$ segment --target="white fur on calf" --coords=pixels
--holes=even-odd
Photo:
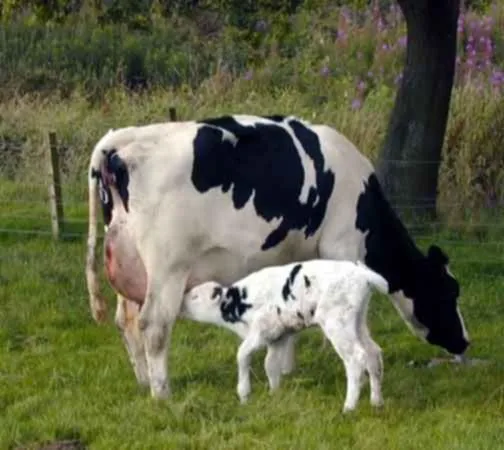
[[[246,277],[229,287],[213,282],[204,283],[194,288],[185,295],[181,311],[181,317],[201,322],[211,323],[230,329],[243,339],[237,353],[238,373],[237,393],[242,402],[246,401],[251,391],[250,378],[250,362],[253,353],[263,347],[268,347],[264,365],[271,391],[279,386],[282,373],[282,359],[288,348],[288,341],[291,335],[304,328],[319,325],[345,364],[347,380],[347,391],[343,411],[355,410],[359,397],[364,371],[369,373],[371,391],[370,400],[375,407],[382,404],[381,384],[383,369],[381,350],[371,337],[366,322],[368,303],[374,287],[382,293],[388,293],[388,284],[385,279],[362,264],[345,261],[314,260],[306,262],[264,268]]]

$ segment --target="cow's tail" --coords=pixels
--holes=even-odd
[[[87,286],[91,312],[95,322],[102,323],[106,321],[107,313],[107,309],[105,300],[101,295],[99,291],[99,281],[97,273],[96,251],[97,237],[97,225],[99,198],[99,179],[100,169],[105,155],[100,151],[95,148],[91,158],[88,175],[89,209],[89,218],[87,243],[86,274]]]
[[[389,285],[386,279],[376,272],[367,267],[363,262],[357,261],[356,263],[360,271],[369,283],[374,287],[380,292],[384,294],[389,294]]]

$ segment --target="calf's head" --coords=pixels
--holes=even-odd
[[[221,285],[213,281],[208,281],[194,287],[185,293],[183,300],[181,311],[181,316],[198,321],[211,323],[218,322],[221,317],[220,310],[218,306],[222,298],[223,289]]]
[[[403,290],[398,297],[404,296],[412,301],[412,306],[408,314],[404,301],[396,304],[403,313],[403,317],[407,320],[417,334],[423,337],[430,343],[443,348],[452,354],[463,355],[469,344],[469,337],[465,327],[463,319],[458,306],[458,299],[460,292],[459,283],[451,273],[448,266],[449,260],[445,253],[437,246],[430,246],[426,258],[419,262],[414,273],[407,284],[408,288]]]

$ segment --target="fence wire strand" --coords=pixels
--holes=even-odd
[[[62,196],[61,202],[64,206],[62,228],[59,233],[61,238],[82,239],[87,236],[87,189],[84,173],[80,178],[81,185],[69,184],[64,181],[70,179],[59,173],[61,182],[51,179],[50,172],[46,170],[44,160],[40,176],[29,181],[12,179],[0,186],[0,235],[12,235],[21,238],[29,236],[52,237],[49,184],[52,182],[54,188],[61,188]],[[499,232],[504,229],[504,222],[493,220],[484,221],[480,218],[474,217],[475,222],[461,220],[445,222],[437,220],[426,223],[402,221],[414,239],[420,241],[432,241],[440,245],[472,249],[481,247],[485,253],[494,248],[499,249],[504,246],[504,242],[490,237],[483,239],[470,234],[463,238],[447,238],[443,232],[463,235],[467,231],[477,231]],[[414,202],[398,195],[388,197],[393,209],[413,213],[436,207],[436,203],[430,197],[416,198]],[[9,158],[16,158],[27,150],[27,144],[19,145],[0,139],[0,174],[12,172],[13,166]],[[403,160],[391,159],[383,162],[407,170],[416,166],[443,165],[443,160]],[[457,258],[457,264],[504,264],[504,259],[486,254],[481,258]],[[445,202],[443,208],[461,211],[467,211],[467,205],[459,201]],[[497,211],[504,211],[504,201],[497,200],[487,207],[490,216],[495,216]],[[51,149],[60,155],[72,150],[74,146],[59,144]],[[37,142],[35,152],[43,154],[44,144]],[[98,223],[99,239],[103,239],[103,223]],[[0,262],[10,259],[0,257]]]

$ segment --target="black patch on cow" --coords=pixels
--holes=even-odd
[[[111,149],[107,154],[105,162],[105,167],[108,173],[113,174],[115,178],[115,185],[118,191],[120,197],[123,203],[124,207],[127,212],[129,211],[129,190],[128,192],[129,176],[128,169],[125,163],[119,156],[116,149]]]
[[[235,209],[242,209],[253,195],[253,203],[257,214],[268,222],[275,218],[282,219],[278,227],[267,236],[261,248],[266,250],[275,246],[285,239],[290,230],[304,230],[305,238],[312,236],[319,228],[324,218],[328,202],[334,186],[335,176],[331,170],[324,170],[324,160],[318,136],[299,121],[292,119],[288,122],[297,139],[302,145],[302,149],[298,150],[292,137],[283,127],[276,124],[257,123],[253,126],[240,125],[231,115],[218,118],[205,120],[199,123],[207,125],[199,129],[194,140],[194,160],[191,178],[195,187],[199,192],[204,193],[213,188],[220,187],[223,192],[230,192]],[[305,172],[299,151],[304,151],[312,162],[316,177],[314,186],[310,187],[308,198],[305,204],[299,200],[305,181]],[[236,146],[228,139],[223,130],[227,131],[237,138]]]
[[[226,289],[225,297],[222,301],[220,305],[221,314],[223,319],[224,320],[231,323],[242,321],[241,317],[242,317],[246,310],[252,307],[252,305],[244,302],[247,297],[247,290],[244,288],[240,290],[240,287],[232,286]]]
[[[386,199],[374,172],[365,183],[365,189],[358,198],[357,207],[356,228],[362,232],[367,234],[365,240],[366,253],[365,264],[385,278],[389,284],[389,292],[393,293],[402,290],[405,296],[413,300],[413,309],[415,317],[430,331],[426,339],[433,344],[443,347],[452,353],[461,353],[468,346],[463,337],[462,327],[456,311],[456,305],[459,294],[459,283],[444,270],[449,260],[439,247],[431,246],[426,257],[417,247],[406,229]]]
[[[311,286],[311,283],[309,279],[306,275],[304,275],[304,279],[305,287],[308,288]]]
[[[109,188],[103,181],[100,171],[93,168],[92,167],[90,177],[97,180],[99,193],[100,197],[100,201],[102,209],[104,223],[108,226],[112,219],[112,215],[113,203],[111,193]]]
[[[284,121],[286,117],[287,116],[279,115],[272,115],[268,116],[261,116],[264,118],[268,120],[269,120],[280,123]]]
[[[297,264],[295,265],[294,265],[289,274],[282,289],[282,296],[285,302],[286,301],[290,298],[289,297],[295,300],[296,298],[292,293],[292,287],[294,283],[296,277],[302,267],[302,264]]]

